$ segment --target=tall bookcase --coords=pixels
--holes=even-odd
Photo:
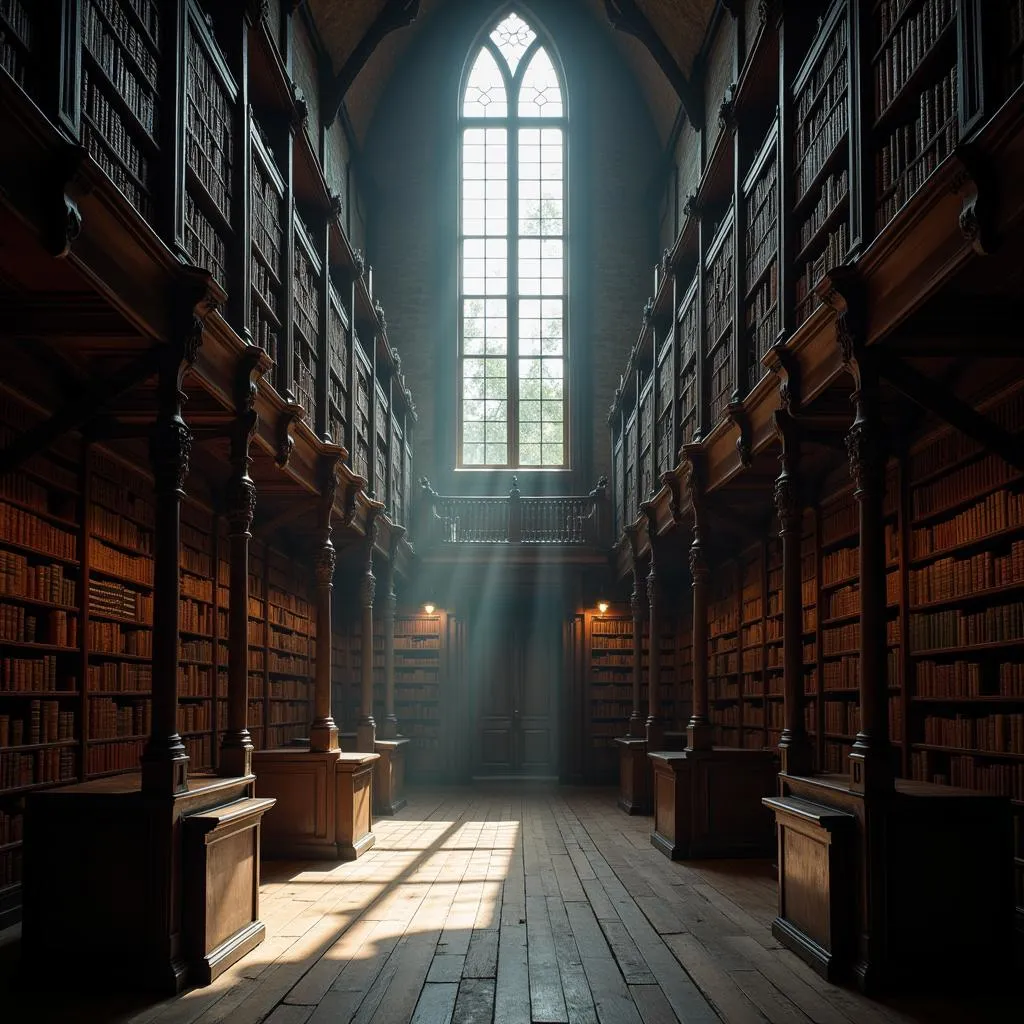
[[[615,739],[623,735],[632,710],[632,675],[634,640],[634,624],[631,611],[623,606],[610,606],[606,613],[588,612],[585,617],[585,720],[588,774],[593,781],[609,781],[617,777],[619,759]],[[647,625],[645,621],[641,642],[647,649]],[[641,699],[647,698],[643,687]]]
[[[312,233],[300,217],[296,216],[294,225],[293,292],[294,325],[293,338],[293,380],[297,400],[304,410],[306,421],[314,431],[318,432],[316,384],[318,373],[318,350],[321,328],[320,315],[323,268]]]
[[[848,0],[835,0],[826,16],[792,85],[792,101],[795,124],[793,141],[795,222],[799,225],[796,246],[795,325],[799,325],[819,305],[813,289],[828,269],[843,263],[849,247],[849,91]]]
[[[437,779],[444,769],[443,742],[444,690],[448,688],[449,662],[449,615],[440,611],[396,614],[395,623],[394,653],[395,657],[395,705],[401,734],[411,739],[408,768],[416,779]]]
[[[157,0],[83,0],[81,7],[81,122],[82,142],[89,154],[145,219],[153,219],[153,197],[158,163],[161,102],[158,88],[161,53],[161,20]],[[13,15],[14,40],[24,41],[31,33],[31,24],[25,16],[28,9],[37,5],[27,0],[7,0],[2,7]],[[22,68],[22,48],[15,46],[16,68]]]
[[[766,662],[767,658],[765,604],[765,545],[759,544],[744,552],[740,558],[740,621],[739,625],[740,663],[741,728],[740,745],[755,749],[764,747],[768,713],[766,698]]]
[[[679,335],[678,378],[679,409],[678,414],[680,445],[691,443],[697,431],[699,419],[697,388],[697,356],[699,341],[699,326],[698,281],[695,273],[686,288],[677,312],[677,328]],[[617,475],[617,484],[621,477]]]
[[[734,747],[740,746],[742,718],[740,692],[740,582],[738,561],[732,560],[724,564],[712,575],[710,599],[708,606],[708,693],[711,709],[714,742],[718,745]]]
[[[975,443],[958,434],[946,434],[911,455],[909,460],[910,546],[908,563],[909,731],[911,773],[916,778],[1005,795],[1012,800],[1015,814],[1015,875],[1018,913],[1024,911],[1024,600],[1024,477],[1001,459],[982,452]],[[985,412],[1001,426],[1019,436],[1024,426],[1024,392],[1019,391]]]
[[[309,583],[299,568],[281,552],[268,548],[266,556],[266,672],[267,684],[264,714],[264,747],[271,748],[287,745],[291,739],[307,736],[312,716],[313,678],[312,654],[315,641],[315,622],[309,598]]]
[[[77,778],[81,768],[77,738],[83,714],[82,682],[84,678],[82,597],[85,580],[81,539],[81,440],[66,437],[46,455],[33,456],[16,475],[0,476],[0,928],[9,922],[20,900],[24,797],[27,790]],[[39,413],[0,391],[0,447],[10,443],[17,432],[41,420]]]
[[[820,678],[818,654],[820,647],[820,617],[818,613],[819,587],[819,567],[818,518],[815,510],[807,510],[803,516],[801,546],[801,594],[804,708],[805,724],[810,741],[815,771],[819,770],[823,759],[823,732],[821,720],[823,705],[820,689]],[[770,677],[772,692],[782,693],[783,677],[781,670],[775,674],[779,682]],[[782,618],[780,606],[777,620],[781,627]]]
[[[705,259],[703,288],[704,308],[704,362],[707,393],[706,405],[710,424],[715,424],[723,418],[736,386],[733,352],[735,265],[734,222],[731,206],[716,231]]]
[[[959,139],[957,0],[880,0],[874,7],[874,45],[870,71],[873,76],[874,98],[872,136],[875,147],[876,203],[876,229],[881,230],[943,160],[951,154]]]
[[[746,376],[751,387],[762,375],[760,360],[777,339],[780,325],[778,284],[779,280],[778,265],[780,231],[778,173],[778,121],[776,117],[754,160],[743,186],[745,210],[744,326],[749,364]]]
[[[250,229],[252,241],[250,327],[253,342],[261,347],[276,363],[283,318],[282,257],[284,248],[285,202],[286,186],[275,161],[271,146],[254,117],[251,123]]]

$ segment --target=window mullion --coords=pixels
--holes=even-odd
[[[514,112],[515,95],[510,90],[507,151],[508,159],[508,272],[507,276],[508,314],[507,364],[508,368],[508,412],[509,466],[519,467],[519,393],[518,360],[519,342],[518,223],[519,180],[518,171],[518,126]]]

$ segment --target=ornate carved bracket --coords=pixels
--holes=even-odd
[[[719,107],[718,116],[719,125],[722,130],[732,130],[736,128],[737,124],[736,93],[736,83],[732,83],[725,90],[722,102]]]
[[[778,378],[780,405],[791,415],[795,415],[800,406],[800,388],[799,365],[788,350],[781,344],[776,344],[769,349],[764,360],[773,374]]]
[[[85,147],[69,144],[62,152],[57,162],[52,186],[53,202],[48,205],[46,239],[47,249],[54,258],[63,259],[70,253],[73,244],[82,232],[82,217],[76,201],[67,192],[68,185],[74,179],[86,153]]]
[[[292,91],[292,105],[289,114],[290,129],[297,133],[303,130],[308,126],[309,116],[309,106],[304,94],[300,88],[293,84]]]
[[[303,413],[303,409],[298,403],[290,402],[279,416],[277,427],[277,440],[275,462],[280,469],[285,469],[288,465],[295,441],[291,434],[291,426]]]
[[[654,307],[654,303],[652,298],[649,296],[642,310],[642,328],[646,329],[650,323],[653,315]]]
[[[329,191],[329,200],[331,216],[338,221],[343,221],[344,215],[344,199],[340,193]]]
[[[374,299],[374,312],[379,324],[379,328],[382,333],[386,333],[387,329],[387,324],[382,306],[379,299]]]
[[[701,444],[690,443],[681,448],[683,477],[693,510],[693,538],[690,551],[691,576],[700,571],[707,571],[702,549],[708,541],[704,484],[705,478],[704,455]]]
[[[355,249],[353,252],[353,261],[357,279],[362,277],[365,271],[366,265],[365,255],[361,249]]]
[[[247,347],[239,357],[235,379],[234,396],[236,413],[248,412],[254,409],[260,381],[270,366],[270,359],[263,350],[257,346],[253,345]]]
[[[978,255],[991,255],[999,245],[994,217],[995,211],[995,178],[987,158],[971,143],[965,143],[957,147],[955,154],[962,168],[954,177],[951,190],[962,199],[961,209],[958,217],[960,230],[965,240]]]
[[[776,410],[773,414],[773,424],[781,445],[779,460],[781,469],[773,488],[773,499],[780,522],[783,531],[798,531],[800,527],[801,508],[799,479],[800,437],[798,425],[791,415],[785,410]]]
[[[745,469],[750,468],[752,461],[752,442],[749,418],[741,402],[731,402],[727,408],[727,417],[737,428],[739,433],[735,445],[741,464]]]
[[[701,204],[696,193],[691,193],[686,199],[683,205],[683,213],[686,218],[695,220],[699,218],[702,210]]]
[[[338,471],[341,461],[341,453],[336,451],[320,456],[319,479],[320,493],[318,501],[318,526],[328,539],[331,533],[331,522],[339,485]]]
[[[674,524],[678,525],[683,519],[682,511],[680,478],[675,471],[665,471],[660,478],[661,483],[668,488],[670,496],[669,501],[669,510]]]
[[[351,526],[355,519],[356,509],[356,500],[359,493],[365,488],[366,482],[363,478],[357,476],[348,481],[344,487],[342,503],[342,513],[341,522],[343,526],[347,527]]]
[[[269,17],[270,9],[270,5],[269,0],[247,0],[246,7],[250,20],[257,25],[260,21],[265,20]]]
[[[854,380],[855,387],[859,389],[862,385],[862,368],[860,364],[865,341],[863,286],[855,268],[844,266],[831,269],[815,289],[817,297],[835,312],[835,335],[843,364]]]

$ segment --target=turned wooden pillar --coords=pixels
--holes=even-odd
[[[405,528],[395,526],[393,530],[390,547],[390,555],[384,578],[384,594],[381,608],[383,645],[385,698],[385,714],[380,733],[381,739],[394,739],[398,737],[398,722],[395,709],[395,667],[394,634],[397,600],[394,587],[395,571],[395,562],[400,542],[405,533]]]
[[[641,712],[642,662],[643,629],[646,612],[645,584],[638,561],[634,561],[633,577],[634,583],[631,599],[633,634],[632,661],[632,709],[629,720],[628,736],[643,737],[645,733],[645,720]]]
[[[802,596],[801,573],[801,534],[802,510],[799,495],[800,484],[799,475],[800,445],[795,422],[784,409],[775,412],[775,426],[782,443],[780,458],[781,470],[775,482],[773,495],[780,526],[783,566],[783,655],[784,677],[784,726],[779,745],[782,772],[792,775],[808,775],[813,768],[811,747],[804,717]]]
[[[170,795],[187,789],[188,756],[177,727],[180,609],[180,515],[193,437],[181,414],[185,397],[182,386],[185,373],[198,354],[202,339],[203,322],[197,317],[189,316],[173,340],[162,347],[159,359],[157,391],[157,416],[148,441],[155,481],[154,578],[154,612],[152,638],[152,729],[142,756],[142,783],[144,791],[152,795]]]
[[[376,725],[373,713],[373,662],[374,658],[373,637],[373,609],[376,581],[373,571],[373,551],[377,530],[376,522],[370,519],[367,525],[366,548],[366,566],[359,585],[359,597],[361,608],[361,690],[360,715],[357,725],[357,748],[359,752],[369,753],[374,751],[376,739]]]
[[[659,616],[660,600],[657,583],[654,526],[652,522],[649,531],[651,549],[649,569],[646,583],[649,611],[648,674],[648,714],[645,725],[647,750],[659,750],[664,744],[664,724],[659,714],[660,687],[660,621]]]
[[[255,509],[256,491],[249,472],[252,463],[250,448],[258,423],[255,405],[259,380],[269,365],[269,359],[258,346],[249,346],[241,357],[236,384],[236,419],[231,429],[230,442],[231,475],[227,486],[227,517],[229,532],[228,682],[227,721],[219,759],[219,774],[229,777],[251,776],[253,744],[247,725],[248,704],[249,590],[249,560],[252,523]]]
[[[861,384],[852,397],[857,413],[846,439],[851,475],[855,484],[854,497],[858,504],[859,529],[860,617],[859,669],[860,673],[860,726],[850,755],[852,787],[859,791],[885,791],[894,788],[889,746],[887,638],[886,631],[886,558],[883,523],[886,462],[886,441],[878,405],[877,386],[864,382],[862,373]]]
[[[336,553],[332,541],[332,517],[337,488],[336,468],[339,460],[338,454],[325,457],[322,472],[321,493],[319,505],[319,532],[320,536],[315,565],[317,629],[316,633],[314,681],[314,718],[310,731],[310,751],[325,752],[338,750],[338,730],[332,715],[331,699],[332,673],[332,600],[333,580],[336,563]]]
[[[687,729],[688,739],[687,748],[691,750],[711,750],[712,737],[709,713],[708,682],[708,629],[707,614],[709,571],[700,542],[696,527],[689,555],[689,562],[692,581],[693,609],[692,641],[693,661],[693,699],[692,712]]]

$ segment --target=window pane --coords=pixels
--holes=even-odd
[[[526,236],[560,236],[563,231],[563,207],[562,186],[564,170],[562,144],[562,132],[560,128],[542,129],[520,129],[518,174],[519,188],[519,234]]]
[[[468,466],[485,464],[483,444],[469,443],[464,442],[463,449],[463,464]]]
[[[524,75],[520,91],[518,110],[520,116],[531,117],[561,117],[563,113],[561,93],[557,75],[546,50],[542,48],[537,50]]]
[[[511,13],[491,32],[490,37],[507,62],[513,75],[523,55],[536,37],[534,31],[518,15]]]
[[[504,85],[501,73],[489,50],[483,47],[478,55],[471,71],[465,92],[463,106],[463,115],[469,117],[505,117],[507,113],[507,105]],[[531,70],[536,61],[535,57],[531,64]]]
[[[520,461],[522,465],[541,465],[540,452],[540,444],[525,443],[520,445]]]
[[[479,235],[504,236],[507,231],[507,179],[508,169],[507,134],[505,128],[466,128],[463,138],[462,235],[467,236]]]

